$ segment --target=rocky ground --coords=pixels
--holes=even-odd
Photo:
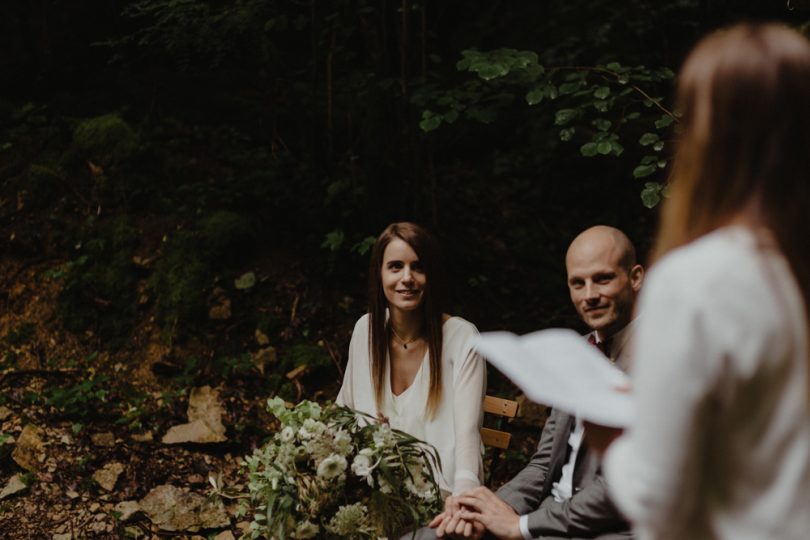
[[[268,338],[257,330],[246,348],[251,352],[238,362],[211,369],[211,365],[177,360],[205,350],[198,342],[168,343],[147,319],[134,332],[127,345],[113,352],[101,350],[93,336],[78,336],[63,330],[54,313],[60,283],[46,272],[57,263],[49,261],[34,265],[7,264],[0,269],[4,290],[0,329],[4,356],[0,376],[0,538],[40,538],[56,540],[91,538],[202,538],[219,540],[243,537],[249,520],[238,512],[246,481],[240,469],[240,459],[274,431],[274,421],[264,406],[279,375],[295,388],[295,398],[326,399],[336,394],[339,378],[331,369],[325,378],[312,369],[298,368],[278,375],[276,353]],[[522,416],[509,429],[516,434],[510,449],[491,464],[494,486],[509,478],[532,452],[546,410],[525,402]],[[340,347],[326,341],[321,345],[331,351]],[[212,309],[225,303],[220,298],[212,300]],[[332,354],[337,367],[342,361],[338,354]]]

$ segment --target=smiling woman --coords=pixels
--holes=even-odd
[[[372,251],[369,275],[369,311],[356,324],[353,332],[344,380],[336,402],[373,415],[381,414],[388,418],[391,425],[433,445],[439,453],[442,465],[437,478],[443,491],[457,493],[479,485],[483,472],[479,429],[482,418],[482,404],[485,391],[485,363],[472,349],[478,333],[474,325],[459,317],[452,317],[444,312],[446,286],[440,250],[436,241],[424,228],[412,223],[403,222],[389,225],[378,238]]]

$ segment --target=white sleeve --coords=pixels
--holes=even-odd
[[[708,458],[715,425],[718,395],[724,378],[733,370],[734,358],[742,352],[758,355],[763,347],[763,335],[751,320],[752,305],[745,305],[744,295],[725,285],[711,287],[711,292],[683,287],[685,275],[658,274],[659,281],[648,280],[640,300],[640,316],[637,320],[633,390],[636,403],[636,422],[625,434],[609,447],[604,459],[605,475],[617,506],[639,529],[650,532],[667,531],[671,524],[693,513],[700,498],[692,495],[705,492],[705,484],[719,467]]]
[[[456,466],[453,495],[455,495],[480,485],[483,471],[480,434],[479,430],[481,426],[483,399],[486,388],[486,363],[473,349],[474,341],[478,334],[474,329],[463,340],[454,364],[454,401],[453,406],[456,444],[455,449]]]
[[[357,342],[368,339],[367,332],[360,331],[360,320],[356,324],[350,340],[348,359],[341,388],[335,400],[336,404],[352,408],[356,408],[353,387],[355,382],[354,375],[354,364],[359,361],[360,351],[362,343]]]

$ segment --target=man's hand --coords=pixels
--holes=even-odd
[[[478,540],[484,536],[485,528],[480,524],[465,520],[460,517],[461,506],[458,501],[458,497],[449,496],[445,501],[445,507],[443,512],[437,516],[429,523],[429,527],[436,529],[436,534],[438,538],[442,538],[446,537],[455,540],[459,539],[470,540]]]
[[[501,540],[524,540],[519,525],[519,515],[508,505],[487,488],[483,487],[478,487],[459,496],[458,501],[463,507],[459,514],[461,519],[473,521],[482,525],[492,534]]]

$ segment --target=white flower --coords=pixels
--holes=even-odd
[[[368,518],[368,510],[361,502],[346,506],[340,506],[338,510],[327,525],[327,529],[334,533],[345,537],[360,534],[367,534],[373,530],[370,526]]]
[[[334,442],[333,447],[335,452],[342,455],[347,456],[351,452],[352,448],[352,439],[350,434],[346,431],[342,429],[340,429],[334,433]]]
[[[391,429],[387,424],[382,424],[373,434],[373,439],[375,447],[383,449],[388,448],[393,448],[395,441],[393,433]]]
[[[365,479],[369,486],[373,487],[373,481],[372,472],[374,468],[370,457],[361,453],[354,458],[351,469],[354,474],[359,477]]]
[[[344,456],[336,454],[332,454],[320,462],[317,469],[317,476],[327,480],[334,478],[342,474],[347,469],[347,462]]]
[[[280,433],[280,437],[281,441],[285,442],[289,442],[294,438],[295,432],[290,426],[286,426]]]
[[[319,529],[318,525],[306,520],[298,524],[294,532],[293,537],[297,539],[310,539],[315,537],[319,534]]]

